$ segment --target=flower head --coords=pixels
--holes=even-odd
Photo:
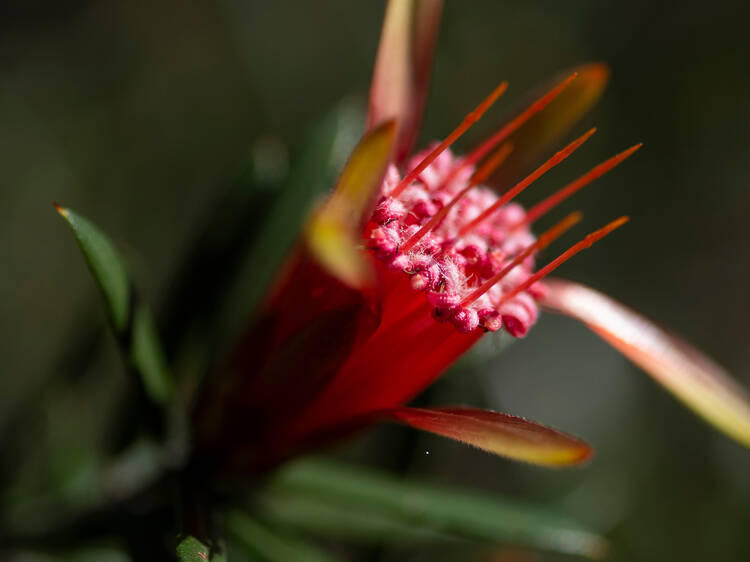
[[[541,464],[571,464],[588,458],[591,449],[580,440],[522,418],[467,408],[418,409],[403,407],[487,332],[503,330],[513,337],[525,336],[538,318],[540,306],[578,317],[713,423],[742,442],[750,445],[750,399],[716,365],[642,318],[586,288],[544,278],[565,261],[626,223],[624,216],[585,237],[542,267],[536,267],[537,255],[582,218],[574,212],[537,237],[531,232],[535,221],[630,156],[642,145],[637,144],[595,167],[526,211],[513,199],[554,166],[559,165],[596,132],[591,129],[557,152],[501,195],[484,184],[493,172],[506,163],[518,165],[532,149],[522,127],[533,122],[544,146],[597,96],[608,74],[601,65],[590,65],[561,79],[466,156],[456,156],[449,147],[491,107],[508,85],[502,82],[447,138],[409,157],[422,109],[441,3],[398,0],[389,2],[371,90],[369,129],[347,163],[331,196],[314,212],[304,232],[302,242],[275,284],[259,321],[252,326],[229,363],[226,373],[209,381],[194,414],[198,450],[232,473],[256,470],[382,417],[466,442],[498,454]]]

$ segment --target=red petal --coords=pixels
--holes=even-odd
[[[410,152],[415,142],[425,108],[432,68],[443,5],[443,0],[416,0],[413,27],[413,99],[409,118],[400,138],[400,142],[397,153],[399,157],[406,157]]]
[[[436,321],[432,314],[432,308],[421,293],[413,291],[404,273],[386,269],[378,262],[375,269],[380,272],[379,285],[387,295],[377,331],[368,338],[359,342],[352,351],[348,359],[325,390],[294,422],[301,432],[308,432],[345,422],[350,419],[397,407],[407,402],[428,386],[477,341],[483,333],[480,328],[469,334],[461,334],[449,323]]]
[[[423,111],[430,74],[442,7],[442,0],[391,0],[387,7],[370,92],[368,127],[376,126],[389,119],[396,119],[399,127],[395,161],[400,162],[407,156],[415,139]]]
[[[590,458],[592,450],[588,445],[579,439],[537,423],[512,415],[477,409],[455,407],[434,409],[400,408],[388,411],[386,415],[395,420],[410,426],[469,444],[492,453],[514,459],[547,466],[562,466],[580,463]]]
[[[691,408],[724,432],[745,445],[750,446],[750,396],[720,366],[682,340],[658,327],[650,321],[617,302],[594,290],[571,282],[556,279],[545,282],[547,290],[542,302],[546,307],[581,320],[590,328],[639,366]]]

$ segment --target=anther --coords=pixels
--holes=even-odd
[[[581,212],[574,212],[552,227],[540,235],[536,242],[528,246],[522,251],[507,265],[500,271],[476,289],[461,301],[461,306],[466,307],[488,291],[535,251],[539,251],[544,249],[581,220],[582,216]]]
[[[513,147],[511,143],[505,143],[474,173],[467,186],[463,189],[447,204],[431,217],[429,221],[415,234],[404,243],[401,249],[403,252],[407,252],[429,232],[438,226],[440,222],[460,199],[473,188],[485,181],[507,158],[512,151]]]

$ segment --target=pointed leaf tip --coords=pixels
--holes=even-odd
[[[120,333],[127,327],[130,305],[130,285],[127,271],[112,241],[97,227],[87,219],[70,209],[53,202],[55,209],[64,218],[72,232],[106,301],[108,310],[115,330]]]
[[[163,404],[169,400],[173,391],[173,383],[159,337],[149,307],[143,302],[138,300],[132,284],[125,264],[111,239],[93,223],[78,213],[53,202],[54,207],[65,220],[73,234],[105,301],[113,329],[118,337],[118,341],[138,374],[146,394],[154,403]]]
[[[588,287],[559,279],[545,281],[546,293],[542,301],[545,307],[583,321],[587,326],[640,367],[679,399],[719,429],[739,442],[750,448],[750,395],[717,364],[687,343],[616,301]]]
[[[495,454],[516,460],[547,466],[563,466],[583,463],[591,458],[593,451],[589,445],[577,438],[529,420],[507,414],[484,410],[468,408],[453,407],[433,409],[409,408],[398,408],[385,413],[386,417],[415,428],[457,440]]]

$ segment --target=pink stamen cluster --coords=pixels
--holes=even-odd
[[[412,289],[426,293],[428,302],[433,306],[435,319],[452,322],[459,332],[468,333],[480,327],[493,332],[503,327],[514,337],[524,336],[537,319],[538,309],[535,300],[541,296],[541,285],[535,284],[509,299],[502,298],[533,274],[534,260],[531,256],[512,269],[488,290],[473,300],[469,297],[477,288],[503,270],[519,252],[537,241],[523,220],[527,212],[519,204],[511,202],[503,206],[466,234],[459,234],[462,228],[499,199],[491,189],[479,186],[473,187],[459,199],[437,226],[424,235],[405,252],[401,249],[430,219],[467,187],[474,172],[474,166],[461,166],[463,160],[453,156],[450,150],[445,150],[396,197],[389,195],[402,179],[394,165],[389,167],[381,189],[382,196],[373,213],[367,241],[375,256],[389,267],[409,275]],[[416,155],[408,165],[408,169],[415,167],[434,147]]]

